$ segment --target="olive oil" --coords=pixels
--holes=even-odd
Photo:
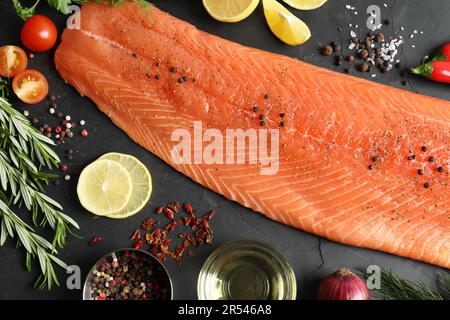
[[[296,287],[295,276],[287,261],[278,253],[272,248],[258,241],[242,240],[226,244],[212,253],[205,263],[200,274],[198,291],[200,299],[217,300],[270,300],[295,299],[296,295]]]

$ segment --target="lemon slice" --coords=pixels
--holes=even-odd
[[[263,0],[264,12],[267,22],[272,32],[282,41],[290,45],[297,45],[302,44],[308,40],[311,36],[311,33],[308,27],[305,23],[290,12],[285,7],[275,0]]]
[[[126,206],[121,211],[106,215],[107,217],[111,218],[120,219],[129,217],[139,212],[147,203],[152,193],[152,178],[146,166],[136,158],[132,156],[118,153],[107,153],[98,159],[105,159],[115,161],[122,165],[128,172],[131,178],[132,190],[132,194]]]
[[[328,1],[326,0],[282,0],[286,3],[292,7],[301,10],[311,10],[316,9],[320,7],[325,3]]]
[[[103,216],[121,211],[127,204],[130,198],[132,191],[132,184],[130,175],[122,165],[114,161],[102,159],[96,161],[85,167],[80,176],[77,187],[77,193],[82,206],[87,210],[97,215]]]
[[[248,17],[256,8],[260,0],[203,0],[203,4],[208,13],[215,19],[219,21],[226,22],[237,22],[242,20]]]

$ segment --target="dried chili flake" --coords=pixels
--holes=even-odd
[[[196,216],[196,210],[192,207],[190,203],[183,203],[182,207],[184,211],[179,218],[175,219],[175,215],[180,213],[181,207],[179,202],[172,202],[166,205],[157,207],[155,211],[157,215],[164,214],[170,221],[160,228],[160,220],[147,219],[142,223],[141,228],[147,231],[144,237],[146,239],[134,242],[140,248],[145,240],[151,247],[149,251],[157,257],[161,262],[168,258],[172,259],[180,266],[183,254],[186,252],[191,256],[195,255],[192,250],[186,250],[189,246],[193,245],[197,247],[207,243],[212,243],[213,237],[213,232],[209,225],[209,221],[216,215],[214,210],[205,213],[201,218]],[[177,245],[171,250],[172,239],[169,235],[179,226],[183,226],[190,227],[190,231],[178,233],[178,238],[182,239],[182,243]]]
[[[167,207],[165,209],[165,213],[168,218],[170,219],[174,219],[174,211],[171,209]]]
[[[93,237],[89,242],[89,246],[91,246],[91,247],[96,245],[103,240],[103,238],[99,236],[95,236],[97,237]]]
[[[199,229],[201,230],[198,230],[195,234],[196,237],[201,239],[205,238],[207,234],[206,233],[203,229]]]
[[[183,232],[181,233],[180,234],[179,232],[178,237],[182,239],[186,238],[187,234],[188,233]]]
[[[196,255],[195,254],[192,250],[188,250],[188,255],[192,257]]]
[[[133,233],[131,239],[131,240],[135,241],[141,238],[141,233],[139,229],[136,229]]]
[[[183,206],[183,208],[186,212],[187,213],[192,216],[193,214],[194,216],[194,212],[192,207],[190,203],[184,203]]]
[[[155,254],[158,248],[158,244],[156,242],[150,249],[149,251],[150,253]]]
[[[151,229],[154,223],[154,222],[152,218],[151,218],[144,220],[141,225],[141,228],[148,231],[149,230]]]
[[[181,256],[183,254],[185,247],[180,245],[177,245],[175,248],[175,254],[179,256]]]
[[[147,233],[145,236],[145,238],[147,242],[147,244],[152,244],[154,242],[154,238],[151,234]]]
[[[187,248],[187,247],[191,245],[191,241],[187,240],[184,240],[183,243],[183,247]]]
[[[182,219],[185,226],[186,224],[186,226],[190,224],[191,222],[191,218],[189,217],[182,217]]]
[[[136,240],[133,246],[134,249],[139,249],[141,248],[143,244],[143,240],[141,239],[137,239],[139,240]]]
[[[161,253],[156,253],[156,257],[161,261],[165,261],[166,257],[165,254]]]
[[[178,213],[180,209],[180,205],[179,202],[173,202],[169,204],[168,203],[167,207],[176,213]]]
[[[204,215],[203,215],[202,219],[206,221],[210,221],[214,216],[216,212],[217,211],[213,210],[209,212]]]

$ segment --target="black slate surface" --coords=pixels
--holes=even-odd
[[[86,120],[90,135],[86,138],[78,137],[57,150],[61,156],[68,147],[76,150],[75,159],[69,163],[72,172],[83,167],[105,152],[114,151],[129,153],[138,157],[147,165],[153,175],[154,189],[150,202],[142,213],[128,219],[119,221],[93,218],[81,208],[75,194],[76,178],[57,187],[51,185],[47,188],[49,195],[62,203],[66,212],[80,223],[82,240],[69,236],[67,247],[61,251],[61,258],[70,264],[78,264],[85,273],[103,253],[130,245],[128,238],[144,217],[157,205],[174,200],[189,201],[202,211],[214,208],[219,212],[212,223],[215,231],[215,244],[199,249],[195,258],[186,258],[181,269],[171,262],[165,263],[174,279],[175,299],[195,299],[197,277],[204,259],[219,245],[229,240],[245,238],[256,238],[270,243],[281,251],[290,261],[297,276],[299,292],[298,298],[312,298],[321,278],[338,268],[344,266],[354,268],[374,264],[389,268],[404,277],[433,284],[440,269],[431,265],[367,249],[350,247],[320,238],[269,220],[200,186],[177,172],[151,154],[135,144],[87,99],[80,97],[76,91],[62,80],[54,69],[52,53],[36,54],[35,59],[30,59],[30,67],[41,70],[49,80],[51,93],[60,95],[59,110],[78,120]],[[368,31],[364,26],[367,18],[366,9],[370,4],[378,4],[382,9],[382,19],[390,19],[391,24],[381,29],[386,35],[403,34],[406,42],[399,55],[403,68],[412,66],[430,51],[437,50],[440,44],[449,41],[450,19],[450,2],[443,0],[378,1],[330,0],[322,8],[312,11],[291,10],[310,26],[313,36],[304,46],[290,47],[279,42],[266,26],[261,6],[245,21],[233,24],[219,23],[208,16],[199,0],[153,0],[157,6],[182,19],[189,21],[203,30],[243,44],[295,57],[314,64],[342,71],[343,67],[333,67],[333,59],[320,56],[318,47],[332,40],[341,41],[345,45],[349,37],[349,24],[359,24],[359,29],[354,29],[361,37]],[[9,241],[0,251],[0,299],[81,299],[81,290],[69,290],[65,288],[66,275],[58,269],[62,286],[49,292],[31,289],[37,273],[25,271],[23,250],[15,248],[13,241]],[[439,84],[406,75],[409,84],[406,88],[401,85],[402,78],[398,70],[383,75],[377,74],[375,81],[450,100],[449,85]],[[10,1],[0,1],[0,45],[9,44],[20,45],[19,32],[22,22],[14,13]],[[13,103],[21,110],[27,110],[53,126],[57,120],[47,112],[47,102],[34,106],[25,106],[13,98]],[[53,18],[61,31],[67,18],[43,4],[37,10]],[[92,249],[87,244],[89,239],[97,235],[104,236],[104,241]],[[351,14],[345,7],[346,3],[355,6],[358,15]],[[423,31],[413,38],[408,37],[414,30]]]

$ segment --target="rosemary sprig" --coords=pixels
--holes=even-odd
[[[8,80],[0,77],[0,96],[5,98],[9,96]]]
[[[3,132],[9,134],[2,134],[3,147],[8,144],[16,148],[12,158],[12,159],[18,168],[22,163],[16,160],[23,160],[28,163],[31,162],[26,159],[34,161],[35,157],[42,166],[50,168],[56,167],[60,160],[57,154],[49,147],[55,145],[53,141],[45,136],[39,131],[31,125],[30,120],[13,108],[5,99],[0,97],[0,127]]]
[[[0,191],[0,246],[4,244],[8,237],[17,238],[18,244],[26,248],[26,269],[31,270],[31,261],[35,259],[39,261],[41,274],[36,283],[37,287],[50,289],[54,284],[59,285],[53,266],[55,264],[67,269],[66,264],[56,257],[56,248],[65,246],[67,233],[71,232],[71,228],[79,228],[78,224],[71,218],[63,213],[60,204],[44,194],[42,184],[47,182],[52,175],[41,171],[41,168],[56,168],[60,160],[56,153],[51,149],[55,142],[40,133],[25,116],[13,108],[5,98],[6,83],[0,79],[0,109],[0,187],[4,191]],[[11,210],[12,205],[23,205],[32,213],[32,221],[38,226],[38,212],[43,212],[41,226],[48,224],[55,232],[52,244],[40,236]],[[11,193],[10,199],[2,192],[7,191]]]
[[[31,262],[33,258],[38,258],[41,271],[41,275],[34,285],[41,289],[45,288],[51,289],[54,284],[59,285],[58,279],[54,270],[53,265],[56,264],[65,269],[68,268],[66,264],[58,258],[56,256],[57,252],[49,242],[34,232],[34,230],[16,215],[8,206],[6,197],[3,192],[0,192],[0,218],[1,222],[0,231],[0,246],[3,246],[8,237],[13,238],[17,237],[18,244],[24,247],[26,251],[26,266],[28,271],[31,271]]]
[[[1,132],[0,139],[2,143],[0,151],[0,182],[4,191],[10,189],[14,199],[13,204],[24,204],[27,209],[32,212],[33,223],[37,224],[38,208],[44,215],[41,225],[49,224],[55,231],[54,246],[62,247],[65,243],[65,239],[71,227],[79,228],[77,223],[71,218],[63,213],[60,204],[44,194],[42,190],[41,181],[47,182],[48,174],[42,174],[34,164],[33,160],[37,159],[41,166],[50,168],[58,166],[59,158],[49,145],[54,145],[52,140],[42,135],[38,130],[33,127],[27,118],[17,111],[4,99],[0,97],[0,124]]]
[[[443,273],[438,274],[439,280],[439,285],[436,287],[431,287],[422,282],[413,282],[399,277],[391,271],[381,268],[381,285],[380,289],[375,291],[374,293],[375,298],[386,300],[446,300],[450,299],[450,275]],[[366,273],[363,269],[360,269],[361,275],[366,281],[370,275]]]
[[[27,176],[26,171],[21,171],[12,166],[8,161],[8,157],[5,151],[0,149],[0,182],[4,190],[7,190],[7,185],[11,186],[11,192],[14,199],[12,204],[24,203],[26,208],[32,212],[32,219],[35,225],[37,225],[38,213],[38,209],[45,214],[40,224],[42,227],[48,223],[55,232],[55,236],[53,241],[54,247],[63,247],[65,243],[65,238],[71,227],[79,228],[77,223],[73,219],[61,212],[62,208],[58,203],[37,189],[36,184],[30,181]]]

